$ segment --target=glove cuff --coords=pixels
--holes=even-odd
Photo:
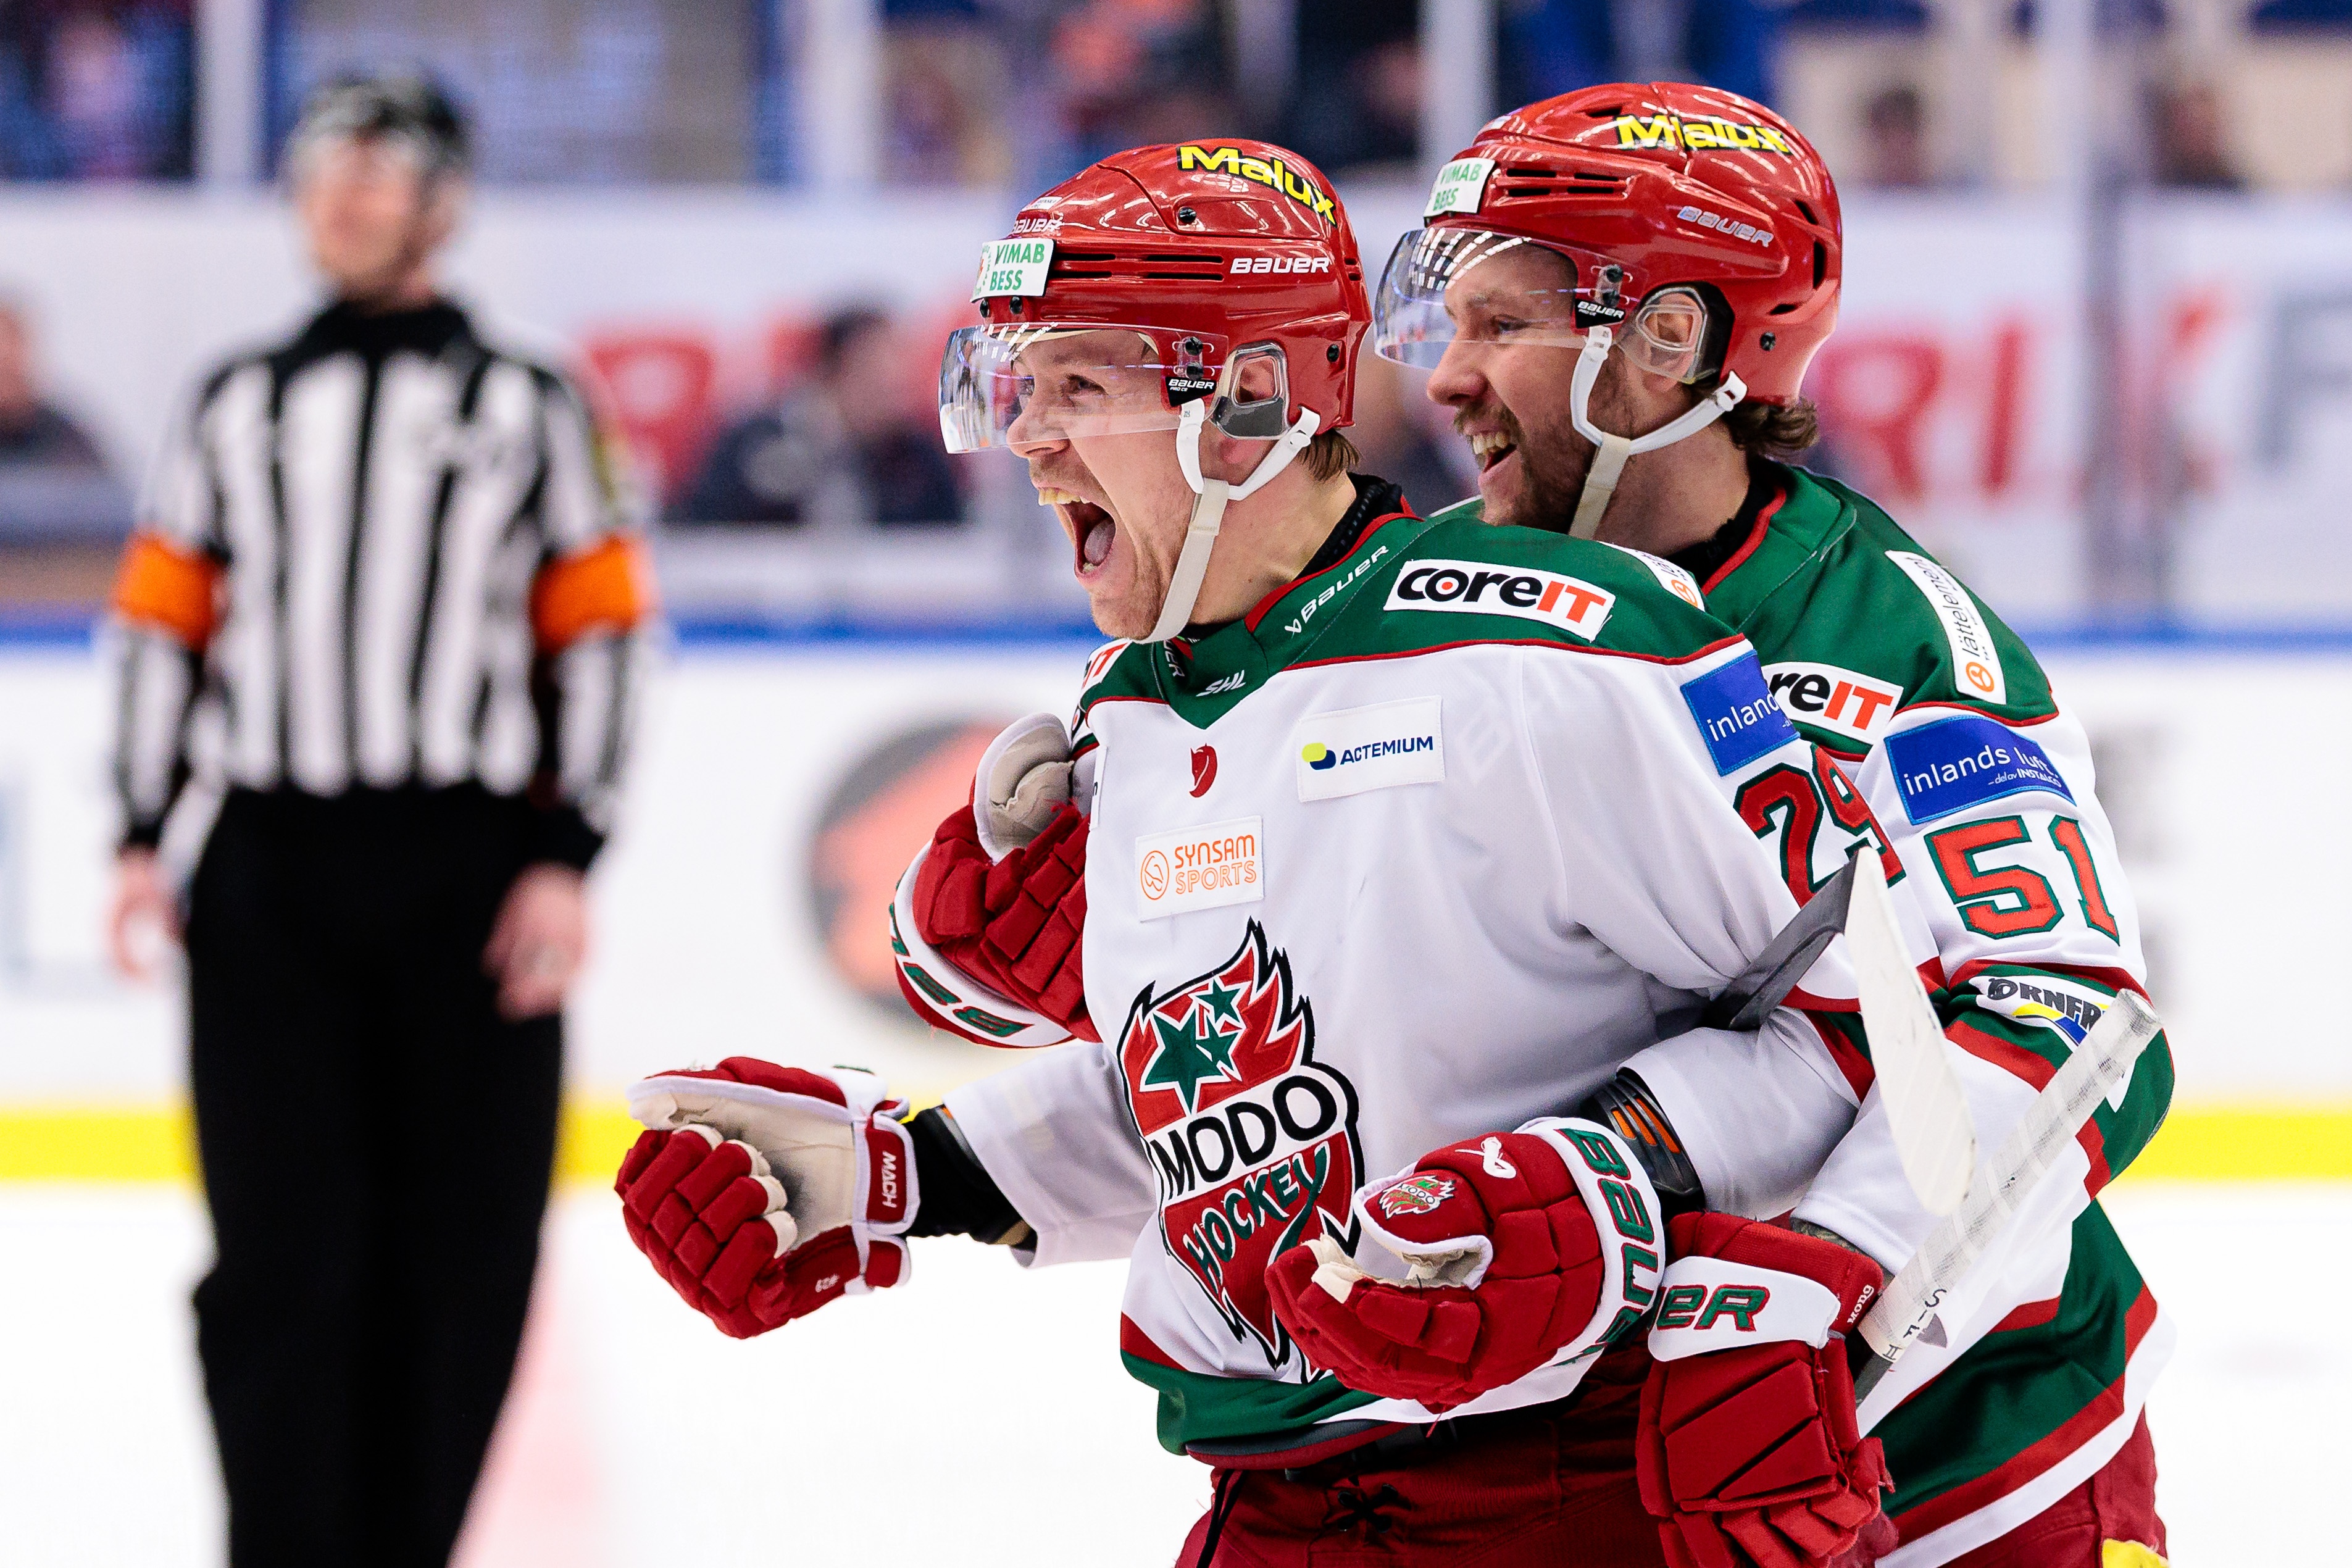
[[[1538,1118],[1516,1131],[1540,1135],[1558,1151],[1585,1203],[1600,1237],[1600,1255],[1606,1273],[1594,1314],[1580,1333],[1566,1344],[1549,1364],[1564,1365],[1596,1355],[1633,1330],[1655,1300],[1664,1249],[1664,1215],[1650,1176],[1630,1144],[1605,1126],[1575,1118]]]
[[[1073,1037],[1070,1029],[973,980],[924,941],[916,918],[915,892],[921,868],[937,846],[927,845],[910,864],[898,883],[889,914],[892,956],[902,993],[919,1020],[974,1043],[995,1047],[1025,1048],[1060,1043]]]
[[[1833,1334],[1850,1331],[1879,1289],[1884,1275],[1870,1258],[1828,1241],[1734,1215],[1705,1214],[1679,1217],[1671,1230],[1675,1258],[1664,1277],[1658,1315],[1649,1337],[1649,1351],[1659,1361],[1773,1342],[1800,1342],[1818,1349]]]
[[[1040,712],[1019,719],[1002,731],[983,752],[976,767],[972,804],[977,841],[992,862],[999,861],[1035,838],[1072,793],[1071,738],[1059,716]]]

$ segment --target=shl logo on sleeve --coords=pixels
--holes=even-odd
[[[1757,657],[1752,651],[1681,686],[1681,691],[1719,775],[1727,775],[1799,737],[1792,724],[1768,689]]]
[[[1255,816],[1138,837],[1135,842],[1139,918],[1150,920],[1192,910],[1260,900],[1264,898],[1263,819]]]
[[[1291,739],[1295,756],[1298,797],[1303,802],[1327,800],[1381,788],[1444,781],[1444,766],[1439,698],[1430,696],[1310,715],[1296,725]]]

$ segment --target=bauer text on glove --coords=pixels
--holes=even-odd
[[[1650,1348],[1657,1362],[1645,1384],[1637,1442],[1637,1472],[1643,1505],[1659,1522],[1672,1568],[1819,1568],[1851,1547],[1877,1513],[1887,1475],[1878,1441],[1860,1436],[1843,1340],[1883,1283],[1876,1263],[1832,1241],[1729,1215],[1706,1213],[1678,1216],[1669,1228],[1673,1260],[1663,1278]]]

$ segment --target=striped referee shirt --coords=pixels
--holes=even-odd
[[[542,809],[543,857],[584,867],[601,844],[623,755],[651,588],[590,414],[577,390],[554,370],[484,343],[461,310],[445,303],[380,315],[332,305],[282,348],[234,358],[207,378],[169,443],[118,582],[113,608],[121,637],[117,779],[130,846],[203,838],[223,790],[290,788],[311,795],[472,782],[499,795],[529,795]]]

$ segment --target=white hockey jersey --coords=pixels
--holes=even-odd
[[[1687,602],[1678,569],[1637,553],[1545,533],[1394,516],[1370,528],[1341,563],[1271,595],[1247,616],[1192,643],[1110,646],[1090,660],[1074,731],[1090,818],[1083,960],[1088,1012],[1101,1041],[1059,1045],[948,1100],[980,1161],[1035,1233],[1034,1263],[1129,1256],[1121,1347],[1130,1370],[1160,1391],[1162,1443],[1307,1444],[1321,1422],[1431,1419],[1420,1406],[1351,1391],[1306,1362],[1271,1310],[1263,1272],[1275,1253],[1324,1233],[1347,1237],[1352,1190],[1451,1142],[1567,1111],[1651,1046],[1690,1030],[1705,1003],[1748,963],[1857,844],[1883,853],[1915,958],[1932,966],[1934,947],[1868,807],[1773,701],[1751,647]],[[1709,1205],[1761,1217],[1788,1212],[1854,1120],[1858,1100],[1835,1055],[1857,1048],[1852,984],[1839,942],[1759,1032],[1712,1041],[1711,1051],[1768,1059],[1709,1120]],[[925,950],[899,910],[900,965],[917,989],[976,1037],[1025,1043],[1051,1031]],[[1464,1408],[1473,1413],[1559,1398],[1590,1362],[1550,1365]]]

